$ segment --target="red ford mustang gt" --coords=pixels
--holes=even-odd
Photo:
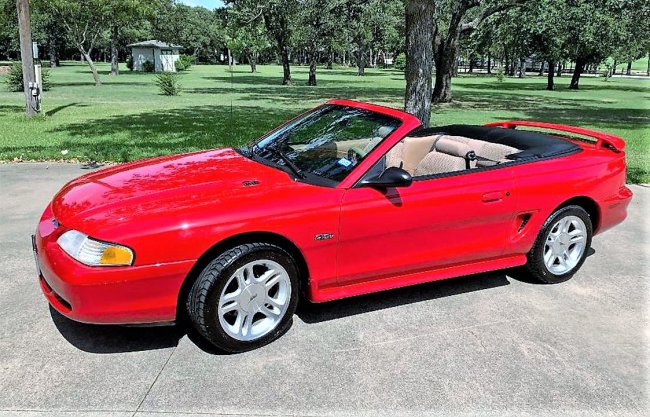
[[[278,338],[290,326],[299,296],[318,302],[502,268],[521,267],[529,275],[548,284],[568,280],[584,263],[593,236],[623,221],[632,193],[625,185],[625,144],[619,137],[574,127],[533,122],[500,122],[483,126],[457,125],[423,128],[415,117],[401,111],[353,101],[333,100],[293,119],[242,149],[220,149],[158,158],[111,167],[79,177],[63,187],[43,213],[33,240],[42,290],[52,306],[67,317],[81,322],[122,324],[171,322],[186,316],[199,333],[215,346],[232,353],[252,349]],[[518,125],[555,131],[553,135],[518,129]]]

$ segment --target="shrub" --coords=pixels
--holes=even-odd
[[[394,64],[395,68],[399,70],[404,71],[406,67],[406,57],[405,53],[399,53],[395,59]]]
[[[175,62],[177,72],[178,71],[182,71],[187,70],[193,65],[194,61],[194,57],[190,55],[180,55],[178,60]]]
[[[497,68],[496,77],[498,82],[500,83],[504,81],[505,76],[503,67],[499,67]]]
[[[142,65],[144,72],[154,72],[155,70],[155,66],[153,62],[148,60],[147,59]]]
[[[24,89],[23,84],[23,80],[22,65],[20,61],[17,61],[12,63],[10,70],[6,77],[5,82],[9,91],[16,92],[22,92]],[[42,68],[42,81],[43,85],[41,87],[42,91],[46,91],[50,90],[51,86],[50,79],[50,71],[46,68]]]
[[[128,56],[126,60],[126,64],[127,68],[131,71],[133,71],[133,64],[134,66],[133,58],[132,56]]]
[[[161,72],[156,76],[155,83],[159,88],[163,95],[171,96],[175,96],[179,94],[181,90],[180,75],[176,73],[168,72]]]

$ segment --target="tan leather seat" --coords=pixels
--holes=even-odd
[[[519,152],[520,150],[510,146],[459,136],[444,135],[443,138],[455,141],[469,145],[479,158],[478,166],[485,166],[492,165],[496,162],[506,160],[504,156]],[[481,157],[489,160],[491,161],[481,161]]]
[[[394,167],[398,167],[402,166],[402,162],[403,140],[394,145],[386,154],[385,161],[385,168]]]
[[[467,168],[466,156],[469,151],[474,151],[480,160],[470,162],[470,167],[494,165],[495,161],[499,163],[510,162],[504,156],[519,152],[518,149],[505,145],[460,136],[446,135],[441,134],[419,137],[407,137],[393,147],[386,155],[386,167],[401,167],[414,176],[429,175],[445,172],[462,170]],[[480,161],[481,157],[490,161]],[[442,155],[431,155],[436,152]]]
[[[482,146],[481,146],[475,150],[477,156],[494,161],[500,161],[505,160],[505,156],[519,152],[516,148],[505,145],[487,142],[483,142]],[[483,161],[479,161],[479,166],[483,166]]]
[[[439,137],[435,143],[435,149],[427,154],[418,165],[414,173],[415,176],[424,176],[463,170],[467,169],[467,156],[472,150],[470,146],[464,143],[443,137]],[[476,167],[476,161],[470,161],[470,168]]]
[[[431,135],[433,136],[413,137],[408,137],[403,140],[402,154],[401,157],[403,164],[402,168],[413,175],[418,165],[433,148],[436,141],[441,135]]]

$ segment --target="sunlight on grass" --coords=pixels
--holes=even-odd
[[[43,96],[43,116],[30,120],[23,117],[21,93],[7,93],[0,76],[0,160],[71,160],[126,161],[158,155],[227,146],[237,146],[250,141],[292,116],[331,98],[346,98],[372,102],[399,108],[403,106],[404,84],[403,73],[392,70],[369,70],[366,77],[356,77],[354,68],[318,69],[318,87],[307,87],[307,67],[293,67],[294,85],[281,86],[281,68],[277,66],[259,66],[259,73],[251,74],[246,66],[239,66],[232,75],[225,66],[195,66],[182,76],[183,93],[175,97],[161,96],[154,84],[154,75],[124,72],[118,77],[108,76],[108,64],[101,64],[103,86],[95,87],[86,66],[68,61],[64,66],[51,71],[53,88]],[[582,78],[580,91],[567,90],[569,76],[556,79],[556,92],[544,91],[545,79],[535,76],[498,83],[494,77],[470,76],[454,78],[454,103],[433,107],[432,124],[468,123],[477,124],[506,119],[527,119],[568,124],[597,129],[623,137],[628,143],[629,181],[650,183],[650,81],[642,80]]]

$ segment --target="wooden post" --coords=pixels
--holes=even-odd
[[[16,4],[19,24],[19,32],[21,55],[23,79],[24,91],[26,103],[26,115],[30,117],[37,114],[36,106],[34,105],[35,97],[32,97],[32,93],[29,85],[36,82],[34,69],[33,58],[30,15],[29,6],[29,0],[16,0]]]

